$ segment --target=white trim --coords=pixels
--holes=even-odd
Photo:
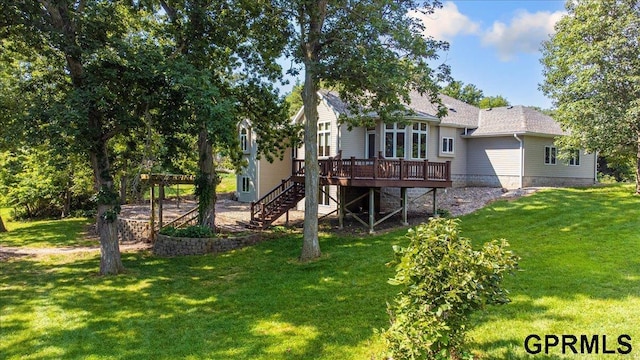
[[[523,188],[524,168],[524,147],[523,140],[519,138],[517,134],[514,133],[513,135],[515,139],[519,142],[520,157],[519,162],[519,188]]]

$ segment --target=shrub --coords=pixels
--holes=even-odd
[[[481,250],[473,250],[469,239],[459,236],[458,219],[431,219],[428,225],[424,224],[408,231],[410,243],[406,248],[394,247],[396,258],[389,265],[396,265],[396,275],[388,283],[404,287],[392,303],[387,305],[391,320],[391,327],[382,333],[393,359],[457,359],[467,357],[464,347],[465,336],[470,314],[488,304],[503,304],[508,302],[508,291],[501,286],[504,274],[516,271],[518,258],[507,250],[508,244],[506,240],[485,243]]]
[[[184,228],[167,227],[162,229],[159,234],[175,237],[196,238],[210,238],[215,236],[215,234],[210,228],[203,226],[195,225],[197,226],[191,226]]]

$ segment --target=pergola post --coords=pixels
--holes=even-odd
[[[152,243],[153,242],[155,238],[155,200],[154,202],[155,196],[155,184],[151,183],[150,192],[150,209],[151,207],[150,216],[150,226],[149,239]]]
[[[159,216],[158,214],[159,226],[160,230],[163,226],[163,201],[165,194],[164,188],[164,184],[160,182],[159,187],[159,206],[158,210]]]

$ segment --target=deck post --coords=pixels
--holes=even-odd
[[[350,174],[349,178],[354,179],[355,177],[355,158],[353,155],[350,159]]]
[[[439,216],[437,212],[437,188],[433,188],[433,216],[434,218],[438,218]]]
[[[339,229],[343,229],[344,227],[344,218],[345,210],[344,212],[345,193],[344,189],[341,185],[337,187],[338,195],[338,211]]]
[[[399,170],[399,178],[400,180],[404,180],[404,159],[402,158],[400,159]]]
[[[375,215],[375,190],[372,186],[369,189],[369,233],[372,234],[374,233]]]
[[[446,161],[446,179],[447,181],[451,181],[451,161]]]
[[[373,172],[372,175],[373,179],[376,179],[379,171],[379,166],[380,168],[379,162],[377,158],[374,158],[373,168]]]
[[[428,180],[428,161],[426,158],[424,161],[423,176],[425,181]]]
[[[153,242],[155,238],[155,200],[154,202],[155,194],[155,186],[151,181],[150,194],[150,209],[151,207],[150,216],[150,220],[149,222],[150,226],[149,235],[149,239],[152,243]]]
[[[405,226],[409,225],[408,220],[408,195],[407,188],[403,187],[401,189],[401,196],[402,216],[402,225]]]

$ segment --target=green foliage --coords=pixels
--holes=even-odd
[[[215,237],[215,233],[209,228],[205,226],[196,225],[183,228],[167,227],[163,228],[160,232],[161,234],[174,237],[195,238],[210,238]]]
[[[583,1],[567,1],[566,6],[568,14],[555,25],[556,32],[543,46],[544,83],[540,86],[544,93],[553,100],[557,108],[555,119],[566,129],[570,130],[570,135],[562,138],[561,147],[580,147],[607,157],[635,159],[636,173],[640,173],[640,80],[640,8],[637,1],[628,0],[620,1],[615,0]],[[640,178],[636,183],[636,192],[640,194]]]
[[[474,84],[465,84],[461,81],[455,81],[455,80],[448,83],[441,91],[441,93],[475,106],[478,106],[480,101],[484,98],[484,94],[482,90],[477,88]]]
[[[503,276],[517,269],[518,258],[508,250],[507,240],[493,241],[485,244],[480,251],[473,250],[469,239],[460,236],[458,219],[433,219],[428,223],[409,230],[408,235],[410,242],[406,248],[394,247],[396,259],[391,264],[396,265],[396,276],[388,281],[393,285],[399,285],[403,288],[389,308],[392,326],[382,334],[394,359],[441,359],[458,358],[464,356],[466,350],[465,338],[470,314],[491,304],[504,304],[509,302],[507,290],[502,287]]]
[[[508,100],[502,96],[498,95],[499,96],[491,96],[485,97],[480,100],[478,104],[478,107],[482,109],[495,108],[499,107],[508,106],[509,104]]]
[[[14,207],[16,211],[16,218],[36,218],[66,216],[74,210],[83,210],[93,206],[89,199],[92,189],[92,175],[88,165],[75,156],[66,156],[58,155],[46,145],[19,149],[13,152],[0,152],[0,203]]]

